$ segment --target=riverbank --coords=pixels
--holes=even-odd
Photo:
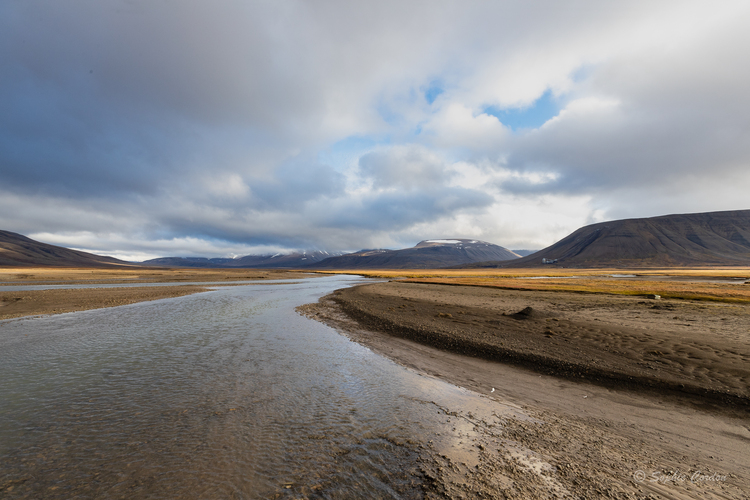
[[[15,268],[0,268],[0,292],[3,285],[44,284],[138,283],[195,282],[209,282],[275,279],[299,279],[313,277],[317,275],[302,271],[252,269],[174,268],[135,267],[129,268],[69,268],[35,267],[17,267]]]
[[[705,403],[750,407],[750,339],[746,330],[750,320],[750,303],[649,299],[644,296],[627,296],[546,291],[507,290],[481,287],[452,286],[394,281],[338,290],[331,299],[349,316],[368,328],[448,351],[521,366],[560,377],[589,380],[610,387],[652,391],[696,398]]]
[[[456,499],[469,494],[505,494],[512,498],[525,496],[519,485],[534,485],[533,496],[572,495],[581,498],[745,498],[750,486],[750,469],[747,465],[748,411],[741,403],[747,396],[747,306],[717,302],[695,303],[592,294],[528,291],[395,282],[360,286],[339,291],[301,309],[301,313],[340,329],[350,338],[426,376],[434,376],[501,402],[517,404],[538,420],[534,422],[505,418],[499,426],[476,425],[473,445],[477,467],[461,467],[467,460],[436,449],[426,461],[434,490]],[[608,371],[652,381],[651,390],[638,391],[639,380],[599,379],[594,375]],[[516,457],[518,444],[531,453]],[[552,466],[534,470],[533,460]],[[485,349],[483,357],[463,355],[477,353],[477,349]],[[723,402],[725,397],[740,405],[730,406]],[[550,360],[549,367],[532,363]],[[712,475],[719,480],[698,480]]]
[[[205,287],[189,285],[174,286],[111,288],[62,289],[4,292],[0,287],[0,320],[30,316],[56,314],[110,307],[181,296],[207,291]]]
[[[37,315],[55,314],[117,306],[141,302],[181,296],[207,291],[206,287],[195,285],[182,285],[179,283],[206,282],[230,284],[235,281],[291,279],[303,279],[317,276],[310,273],[282,270],[230,269],[134,268],[118,269],[63,268],[1,268],[0,273],[0,320]],[[142,287],[57,289],[25,291],[5,291],[3,286],[24,285],[50,285],[59,286],[72,285],[174,283],[176,286]]]

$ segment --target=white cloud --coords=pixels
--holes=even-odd
[[[476,149],[484,151],[497,149],[509,133],[508,129],[502,125],[496,117],[483,113],[476,113],[464,104],[455,102],[446,102],[442,107],[422,128],[429,141],[436,146],[444,148],[453,148],[457,147],[471,149]]]
[[[246,197],[249,193],[249,188],[240,175],[234,174],[229,174],[217,178],[211,177],[207,178],[204,180],[206,188],[212,195],[220,197],[228,197],[234,199],[241,199]]]
[[[264,255],[289,252],[287,248],[274,245],[241,245],[218,241],[189,237],[165,239],[147,239],[133,240],[116,233],[93,233],[84,231],[73,233],[33,233],[28,236],[33,239],[47,243],[113,257],[126,261],[139,262],[167,255],[190,257],[196,256],[212,258],[217,257],[227,257],[232,258],[249,254]]]
[[[206,251],[212,255],[257,247],[342,249],[414,243],[420,239],[465,236],[509,245],[539,245],[600,217],[745,208],[750,158],[750,30],[750,5],[745,2],[588,2],[570,3],[404,2],[200,2],[196,0],[135,3],[104,0],[76,0],[59,4],[31,1],[0,4],[0,228],[48,237],[91,233],[91,248],[129,253]],[[536,130],[512,132],[487,111],[488,107],[524,109],[549,90],[561,112]],[[338,156],[326,152],[352,138],[360,144]],[[440,94],[431,103],[423,95],[428,87]]]
[[[450,174],[447,163],[435,153],[419,145],[407,144],[407,145],[385,148],[365,154],[359,160],[359,171],[361,176],[372,181],[373,188],[378,189],[404,188],[410,190],[421,187],[446,184],[450,178]]]
[[[598,97],[587,97],[574,100],[570,102],[554,117],[543,124],[541,128],[547,129],[555,127],[564,127],[566,122],[578,120],[596,120],[607,119],[617,112],[617,108],[620,104],[619,100],[615,99],[609,99]]]

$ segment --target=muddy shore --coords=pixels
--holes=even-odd
[[[749,307],[744,304],[651,300],[635,297],[557,292],[519,291],[397,282],[388,282],[343,289],[299,309],[301,313],[335,327],[350,338],[425,376],[434,376],[507,404],[515,404],[537,419],[532,422],[510,418],[489,422],[474,421],[469,451],[431,448],[423,455],[428,495],[452,498],[747,498],[750,490],[750,423],[747,401],[750,372]]]

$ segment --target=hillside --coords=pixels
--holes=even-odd
[[[750,266],[750,210],[671,215],[648,218],[619,220],[593,224],[579,229],[551,246],[513,262],[485,262],[479,267],[538,267],[543,265],[543,259],[552,266],[567,267],[663,267],[717,265],[738,266]]]
[[[34,266],[49,267],[99,267],[122,266],[133,266],[130,263],[109,257],[105,257],[85,252],[73,250],[36,241],[16,233],[5,231],[0,231],[0,267],[30,267]]]
[[[518,255],[500,246],[477,240],[456,239],[452,240],[424,240],[412,248],[397,250],[388,250],[380,249],[363,251],[329,258],[309,267],[318,269],[411,269],[440,268],[491,260],[496,261],[518,259]]]
[[[218,268],[301,268],[330,257],[330,253],[322,251],[312,251],[287,254],[259,255],[251,255],[235,258],[215,258],[185,257],[165,257],[144,261],[142,265],[152,266],[175,267]]]

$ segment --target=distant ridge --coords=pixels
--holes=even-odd
[[[524,257],[532,254],[538,251],[539,250],[517,249],[510,250],[515,253],[521,257]]]
[[[236,258],[164,257],[145,261],[141,264],[146,266],[220,268],[287,268],[302,269],[306,268],[321,269],[383,269],[432,268],[447,267],[480,261],[518,259],[518,255],[500,246],[478,240],[458,239],[445,240],[437,239],[422,241],[414,247],[400,250],[370,249],[348,254],[332,254],[322,251],[315,251],[286,254],[264,255],[252,255]]]
[[[108,267],[133,266],[133,264],[110,257],[106,257],[39,242],[19,234],[7,231],[0,231],[0,266],[5,267]]]
[[[388,250],[384,249],[366,250],[329,258],[310,266],[316,269],[411,269],[440,268],[491,260],[496,261],[518,259],[518,255],[503,247],[482,241],[465,239],[453,239],[447,240],[438,239],[422,241],[412,248],[397,250]]]
[[[512,262],[492,262],[482,263],[476,267],[539,267],[544,265],[579,268],[592,267],[675,267],[711,265],[750,266],[750,210],[729,211],[670,215],[638,219],[627,219],[598,223],[583,227],[549,247]]]
[[[141,265],[150,266],[173,267],[208,268],[301,268],[330,257],[333,255],[324,251],[312,251],[286,254],[251,255],[235,258],[216,258],[186,257],[166,257],[153,259],[142,262]]]

